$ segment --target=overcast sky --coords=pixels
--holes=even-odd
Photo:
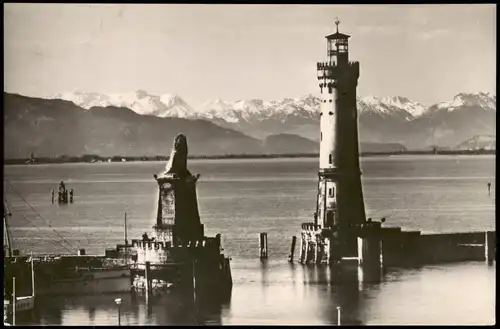
[[[219,98],[233,100],[254,98],[273,99],[319,93],[316,77],[316,62],[326,59],[326,43],[324,36],[335,31],[335,18],[339,16],[341,32],[350,34],[350,59],[360,61],[361,73],[358,88],[359,96],[404,96],[428,105],[450,99],[459,92],[494,92],[496,80],[496,5],[342,5],[194,5],[28,4],[4,4],[5,91],[40,97],[73,90],[118,93],[143,89],[153,94],[176,93],[195,107],[209,99]]]

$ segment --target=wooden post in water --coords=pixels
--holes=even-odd
[[[152,291],[152,281],[150,269],[150,263],[151,262],[147,261],[145,263],[145,277],[146,281],[147,297]]]
[[[125,246],[129,245],[128,244],[127,229],[127,214],[125,211],[124,216],[124,238]]]
[[[296,236],[293,236],[292,239],[291,249],[289,257],[289,262],[292,262],[293,263],[294,258],[294,254],[296,242]]]
[[[127,214],[125,211],[124,216],[124,233],[125,251],[125,260],[127,267],[128,265],[128,247],[127,224]]]
[[[193,298],[196,305],[196,297],[197,299],[196,292],[196,261],[197,260],[193,259],[192,264],[192,280]]]
[[[34,265],[33,252],[31,252],[31,273],[32,293],[32,297],[36,296],[35,295],[35,282]]]
[[[260,233],[260,259],[267,259],[268,257],[268,246],[267,237],[267,233]]]
[[[191,272],[192,278],[193,300],[194,313],[195,319],[195,323],[198,324],[198,309],[197,305],[196,286],[196,261],[195,257],[192,261],[192,274]]]
[[[485,231],[485,260],[488,264],[492,264],[495,258],[496,249],[495,242],[495,232],[491,231],[487,231],[486,233]]]
[[[13,296],[12,309],[12,325],[15,326],[16,324],[16,303],[17,299],[16,294],[16,281],[14,276],[13,279],[13,291],[12,298]]]
[[[337,307],[337,325],[340,326],[341,326],[341,308],[339,307]]]

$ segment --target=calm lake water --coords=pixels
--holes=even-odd
[[[496,265],[488,266],[481,262],[463,263],[407,269],[391,269],[384,272],[379,283],[363,279],[356,268],[347,269],[341,275],[328,268],[312,268],[286,263],[292,235],[299,235],[301,223],[311,221],[314,210],[317,181],[317,159],[251,159],[247,160],[191,160],[188,165],[192,173],[202,174],[198,184],[198,200],[201,217],[207,236],[221,233],[225,255],[232,257],[233,290],[230,302],[223,305],[201,304],[195,307],[178,296],[168,294],[154,299],[147,304],[142,296],[122,295],[121,324],[170,324],[183,323],[234,324],[337,324],[337,306],[341,307],[343,324],[495,324],[495,279]],[[10,224],[15,246],[23,252],[76,253],[75,248],[85,248],[88,254],[103,254],[105,249],[123,241],[123,213],[127,213],[129,238],[138,238],[152,227],[155,218],[157,185],[152,175],[163,170],[165,162],[139,162],[19,166],[4,166],[4,192],[13,214]],[[363,184],[367,216],[374,219],[387,218],[386,225],[421,230],[425,233],[495,230],[495,156],[394,156],[362,158]],[[93,324],[117,324],[118,314],[113,295],[100,297],[52,298],[39,307],[36,322],[46,325]],[[51,190],[62,180],[75,191],[75,204],[64,206],[51,204]],[[258,237],[260,232],[268,232],[270,259],[262,264],[258,258]],[[492,184],[490,196],[487,189],[488,181]],[[27,206],[24,199],[34,208]]]

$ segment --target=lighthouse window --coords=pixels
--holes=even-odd
[[[330,197],[334,197],[334,188],[333,187],[329,189],[329,195]]]
[[[329,154],[329,164],[332,164],[333,162],[333,155],[331,154]]]
[[[322,141],[322,131],[320,134],[320,141]]]

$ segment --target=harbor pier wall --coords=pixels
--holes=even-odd
[[[357,260],[358,265],[365,267],[385,267],[416,266],[451,262],[482,261],[492,263],[496,258],[496,231],[423,234],[419,231],[405,231],[398,227],[381,227],[380,223],[370,222],[357,232],[358,249],[357,257],[342,257],[342,261],[347,258]],[[335,263],[328,253],[328,248],[333,254],[336,246],[329,247],[328,238],[324,239],[315,225],[305,223],[302,228],[299,252],[300,250],[299,262],[305,264],[311,263],[316,264],[331,264]]]
[[[445,233],[435,234],[423,234],[419,231],[401,231],[400,228],[385,228],[381,231],[382,253],[382,262],[384,266],[424,265],[451,262],[476,261],[493,261],[496,256],[496,231],[480,232]]]

